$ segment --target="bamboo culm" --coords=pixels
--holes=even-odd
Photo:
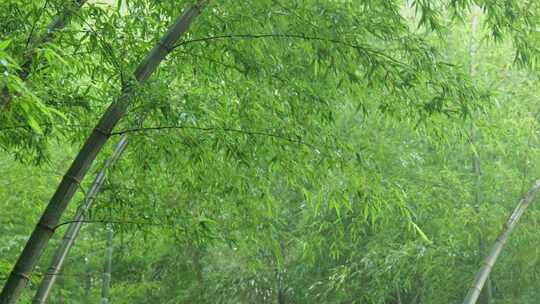
[[[540,180],[536,180],[532,187],[523,195],[518,204],[504,226],[502,231],[491,248],[488,254],[484,260],[483,265],[477,274],[473,284],[469,290],[464,300],[463,304],[475,304],[477,301],[484,285],[489,276],[492,269],[499,255],[513,230],[516,226],[519,220],[530,204],[540,189]]]
[[[33,304],[42,304],[46,303],[57,278],[61,271],[64,263],[70,251],[73,246],[84,221],[87,211],[91,208],[105,181],[108,170],[113,167],[126,148],[129,142],[127,133],[121,135],[120,139],[117,143],[112,154],[105,162],[103,166],[96,176],[94,181],[83,202],[79,207],[72,222],[69,225],[64,235],[61,243],[55,252],[51,263],[46,274],[45,274],[33,299]],[[141,125],[150,113],[146,112],[137,123]]]
[[[106,161],[101,169],[96,176],[94,181],[83,202],[78,209],[72,223],[70,223],[63,237],[61,244],[56,250],[51,264],[43,278],[37,291],[33,299],[33,304],[42,304],[47,303],[48,298],[58,275],[61,271],[64,263],[71,249],[84,221],[86,213],[91,207],[104,183],[108,169],[112,167],[120,157],[127,146],[128,142],[128,137],[125,133],[118,142],[111,156]]]
[[[127,84],[123,89],[119,98],[109,106],[90,135],[67,171],[33,231],[9,276],[0,294],[0,304],[9,304],[16,303],[29,279],[33,269],[53,234],[61,217],[86,174],[96,157],[108,139],[112,131],[120,119],[125,114],[134,94],[134,84]],[[208,1],[200,0],[194,5],[186,9],[183,13],[137,68],[134,77],[140,83],[144,83],[151,75],[162,61],[174,47],[179,38],[185,33],[193,21],[202,11]]]
[[[104,266],[102,281],[101,304],[109,304],[109,292],[111,281],[112,265],[113,243],[113,231],[111,227],[107,227],[107,238],[106,257],[105,261]]]
[[[470,143],[473,151],[471,156],[472,166],[472,172],[474,176],[474,204],[476,213],[479,214],[482,203],[482,190],[481,186],[482,174],[480,156],[479,157],[480,149],[478,142],[478,134],[475,123],[475,118],[477,113],[473,113],[471,118]],[[478,47],[475,42],[475,36],[478,26],[478,13],[473,9],[471,24],[471,35],[469,43],[470,66],[469,70],[471,77],[475,78],[476,72],[475,59]],[[479,256],[480,260],[485,254],[487,249],[485,238],[482,232],[485,225],[483,221],[480,222],[481,231],[478,236]],[[488,277],[481,303],[486,304],[490,304],[492,295],[491,279]]]

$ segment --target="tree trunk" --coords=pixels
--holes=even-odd
[[[134,93],[134,84],[128,84],[123,89],[120,97],[110,105],[86,141],[68,170],[46,208],[25,246],[6,282],[0,295],[0,304],[7,304],[16,303],[23,289],[28,281],[32,271],[39,258],[53,234],[62,215],[94,160],[108,139],[113,129],[125,113]],[[184,12],[137,68],[135,72],[135,79],[140,83],[144,83],[151,75],[162,61],[174,47],[179,38],[186,32],[192,22],[201,12],[207,1],[199,0],[196,4],[187,8]]]
[[[37,304],[42,304],[46,303],[56,279],[62,268],[67,256],[71,249],[83,223],[87,212],[91,207],[105,180],[107,171],[111,167],[115,164],[128,144],[128,136],[124,133],[116,146],[110,158],[105,163],[102,169],[98,172],[90,190],[87,194],[83,202],[77,211],[73,221],[66,230],[62,242],[56,251],[51,264],[41,282],[38,290],[35,295],[32,303]]]
[[[528,207],[540,188],[540,180],[536,180],[532,187],[522,197],[510,217],[507,221],[500,235],[499,235],[485,259],[483,265],[477,274],[474,282],[467,294],[463,303],[466,304],[475,304],[479,297],[483,287],[500,253],[519,220]]]
[[[102,283],[101,300],[101,304],[109,304],[109,293],[111,278],[112,263],[113,245],[113,231],[111,227],[108,227],[107,232],[107,241],[106,256],[103,273]]]

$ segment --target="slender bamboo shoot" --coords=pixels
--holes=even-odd
[[[516,226],[519,220],[530,204],[540,188],[540,180],[537,180],[533,185],[522,197],[511,215],[507,221],[500,235],[499,235],[485,259],[481,268],[478,272],[474,282],[467,294],[463,303],[466,304],[475,304],[479,297],[483,287],[499,255],[513,230]]]

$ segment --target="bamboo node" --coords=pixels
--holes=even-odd
[[[41,222],[40,223],[39,221],[38,226],[48,231],[52,234],[55,232],[56,228],[57,227],[52,227],[48,225]]]
[[[165,51],[167,55],[168,54],[170,53],[174,50],[174,46],[172,47],[171,47],[164,43],[160,41],[157,44],[159,48]]]
[[[108,138],[109,136],[110,138],[111,134],[110,132],[107,132],[98,127],[95,127],[94,130],[95,131],[100,134]]]
[[[81,184],[81,181],[77,178],[71,175],[67,174],[63,176],[65,177],[63,178],[66,178],[79,185]]]
[[[26,281],[30,281],[30,275],[25,273],[16,271],[12,271],[12,274],[16,276],[20,277]]]
[[[479,292],[483,291],[481,290],[483,289],[478,286],[476,285],[471,287]]]

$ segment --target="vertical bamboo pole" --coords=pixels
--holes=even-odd
[[[478,139],[478,133],[474,121],[475,117],[475,113],[472,114],[470,131],[471,135],[470,143],[473,150],[471,157],[472,165],[472,171],[475,180],[474,193],[474,203],[476,212],[479,213],[482,202],[482,193],[481,184],[482,176],[481,163],[479,155],[480,151],[477,139]],[[469,69],[470,75],[474,78],[476,74],[476,69],[475,60],[478,47],[476,41],[476,34],[478,26],[478,14],[474,8],[472,9],[471,26],[471,31],[469,45],[470,64]],[[490,304],[492,296],[491,279],[488,277],[486,287],[484,290],[481,303],[485,304]],[[486,243],[484,235],[480,232],[478,236],[479,248],[479,256],[482,257],[486,254]],[[481,220],[481,231],[483,231],[483,223]]]
[[[111,281],[112,265],[113,243],[113,232],[112,227],[107,227],[107,241],[106,256],[104,264],[103,276],[102,281],[101,304],[109,304],[109,293]]]
[[[83,303],[91,303],[90,299],[92,286],[92,279],[91,270],[89,266],[89,262],[87,257],[85,257],[85,265],[86,273],[84,285],[84,298]]]

